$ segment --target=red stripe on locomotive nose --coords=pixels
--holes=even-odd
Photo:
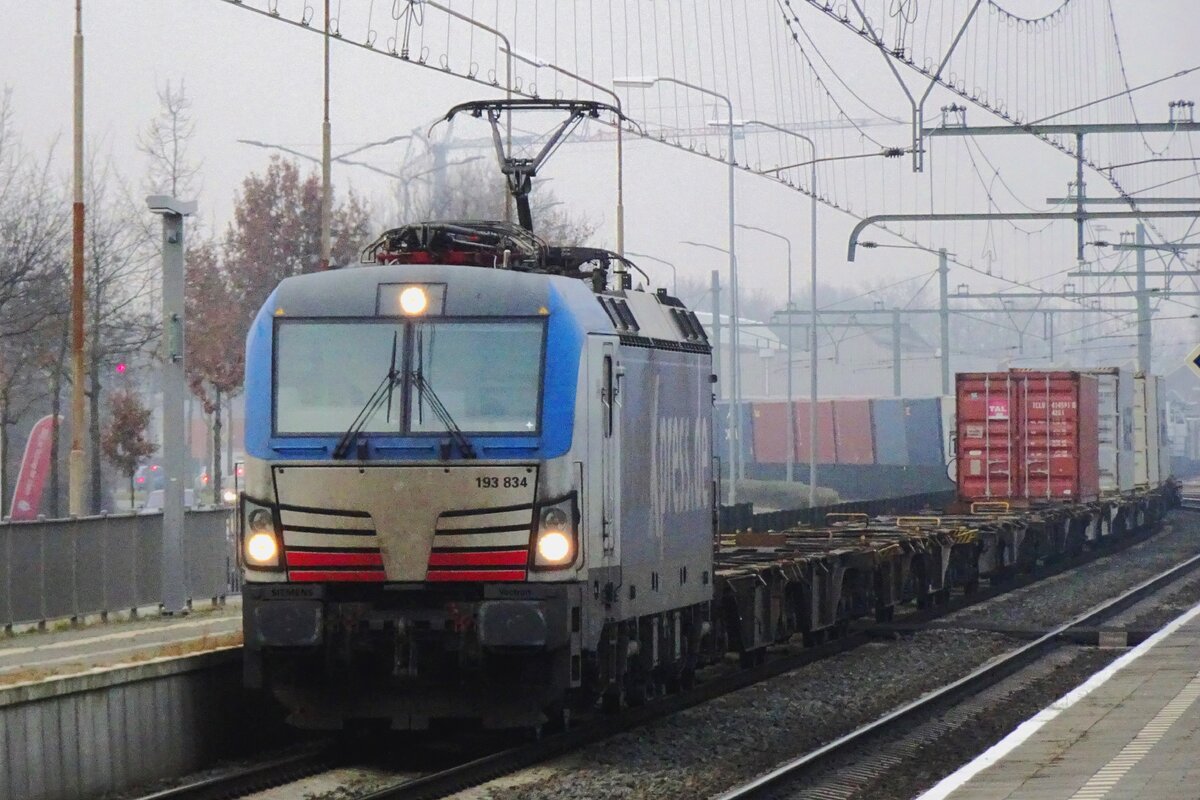
[[[430,554],[429,567],[491,566],[524,566],[528,560],[528,551],[524,548],[512,550],[476,552],[435,552]]]
[[[324,552],[288,551],[286,555],[288,567],[337,567],[360,566],[382,566],[383,562],[381,554],[376,552]]]
[[[454,581],[473,582],[501,582],[524,581],[527,573],[523,570],[429,570],[426,577],[427,582],[450,582]]]
[[[386,580],[386,574],[383,570],[345,571],[319,570],[289,570],[288,576],[291,581],[298,582],[357,582],[382,581]]]

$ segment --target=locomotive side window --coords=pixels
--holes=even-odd
[[[614,412],[613,394],[614,384],[613,362],[611,356],[604,356],[603,363],[603,379],[602,398],[604,410],[604,437],[611,437],[613,432]]]

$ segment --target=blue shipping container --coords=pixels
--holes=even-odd
[[[940,398],[904,400],[905,425],[908,463],[912,465],[938,465],[944,463],[941,423]]]
[[[871,410],[875,441],[875,463],[882,465],[897,465],[904,466],[909,464],[909,456],[906,433],[904,401],[897,398],[892,399],[875,399],[871,401]]]
[[[715,457],[720,460],[723,473],[728,469],[729,455],[729,441],[731,437],[729,408],[731,404],[727,401],[718,401],[713,408],[713,448]],[[742,435],[740,452],[744,464],[754,463],[753,448],[753,424],[752,405],[743,401],[742,408],[741,436]]]

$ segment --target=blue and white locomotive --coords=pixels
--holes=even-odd
[[[339,728],[362,721],[410,731],[465,718],[489,727],[535,726],[575,704],[639,702],[651,686],[689,680],[710,627],[715,509],[711,449],[712,368],[709,342],[695,315],[667,293],[632,290],[624,262],[603,250],[549,247],[523,228],[501,223],[433,223],[390,230],[365,252],[370,265],[285,279],[261,308],[247,339],[246,482],[240,505],[240,550],[244,574],[245,662],[247,684],[272,689],[302,728]]]

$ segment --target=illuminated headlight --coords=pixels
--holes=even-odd
[[[246,539],[245,554],[249,564],[260,566],[276,566],[278,562],[278,545],[273,533],[263,532],[254,532]]]
[[[250,568],[269,569],[276,569],[280,567],[280,545],[273,512],[270,508],[261,506],[243,497],[243,513],[244,527],[242,533],[242,552],[245,566]]]
[[[567,535],[559,531],[552,530],[539,535],[537,546],[539,560],[548,564],[560,564],[568,561],[571,553],[572,544]]]
[[[574,495],[550,506],[543,507],[540,512],[534,562],[535,567],[552,568],[568,566],[576,560],[576,535]]]
[[[418,315],[424,313],[428,306],[428,297],[424,288],[419,286],[409,286],[402,290],[399,297],[399,301],[401,309],[405,314],[412,315]]]
[[[222,497],[223,501],[227,504],[233,504],[237,499],[237,493],[231,489],[227,489],[223,492]]]

